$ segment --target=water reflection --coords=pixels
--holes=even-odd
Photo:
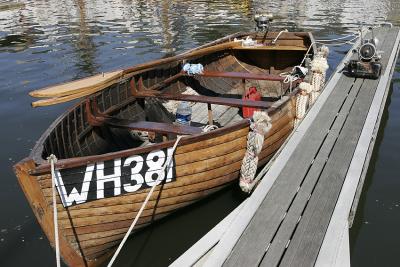
[[[33,100],[26,94],[31,90],[52,84],[87,76],[95,73],[132,65],[177,53],[234,32],[254,29],[252,18],[255,12],[269,12],[279,17],[273,23],[274,27],[282,29],[313,31],[317,37],[328,38],[356,31],[361,23],[375,24],[387,21],[400,25],[400,3],[396,0],[371,1],[311,0],[287,0],[279,1],[265,0],[243,1],[191,0],[187,1],[171,0],[93,0],[89,1],[81,0],[21,0],[22,5],[11,8],[0,9],[0,121],[7,126],[1,129],[0,169],[2,173],[2,188],[0,196],[0,212],[6,216],[0,216],[0,260],[2,266],[53,265],[53,253],[41,231],[18,185],[11,168],[15,161],[25,157],[39,136],[48,126],[71,103],[33,110],[28,104]],[[205,231],[218,219],[240,202],[235,199],[234,190],[228,190],[208,203],[196,207],[194,212],[187,212],[164,221],[142,235],[148,249],[166,252],[153,261],[154,265],[164,265]],[[392,127],[394,134],[389,135],[385,132],[382,144],[386,161],[390,165],[375,165],[377,174],[383,173],[389,186],[393,182],[396,163],[393,159],[398,152],[391,149],[398,135],[398,123],[391,114],[399,114],[400,104],[397,92],[398,82],[395,87],[389,112],[388,127]],[[336,66],[349,47],[334,47],[328,60],[332,68]],[[374,251],[372,246],[355,242],[355,257],[361,258],[364,251]],[[365,216],[380,215],[380,210],[367,202]],[[140,252],[135,259],[136,263],[151,262],[149,254]],[[367,240],[372,234],[364,229],[359,235],[360,240]],[[385,213],[386,216],[398,222],[399,216]],[[132,248],[141,247],[132,239]],[[177,237],[176,228],[184,237]],[[396,79],[400,75],[398,69],[395,72]],[[399,232],[393,226],[389,231]],[[353,264],[361,263],[356,258]],[[386,191],[388,186],[381,185]]]
[[[76,53],[79,59],[78,68],[82,69],[85,73],[92,74],[96,74],[96,67],[95,58],[96,48],[90,26],[88,24],[86,18],[86,5],[84,0],[77,0],[77,16],[79,19],[79,28],[71,28],[73,37],[77,34],[73,41],[73,46],[75,47]]]

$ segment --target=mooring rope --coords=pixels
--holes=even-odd
[[[172,149],[172,151],[171,156],[167,159],[165,163],[158,173],[158,177],[148,194],[140,209],[135,218],[117,249],[107,266],[107,267],[111,267],[116,259],[121,250],[128,238],[136,224],[141,215],[151,196],[155,188],[165,177],[166,176],[161,176],[161,175],[170,164],[173,157],[175,151],[179,142],[183,136],[178,135],[177,139]],[[162,179],[159,178],[162,177]]]
[[[216,125],[207,125],[201,130],[204,132],[208,132],[218,129],[218,126]]]
[[[328,39],[318,39],[315,41],[320,42],[331,42],[341,40],[347,39],[351,37],[359,37],[359,32],[354,32],[348,35],[336,38]]]
[[[61,263],[60,256],[59,240],[58,229],[58,216],[57,212],[56,191],[56,187],[55,183],[56,179],[55,170],[55,164],[57,161],[57,157],[53,154],[51,154],[47,159],[50,163],[51,164],[52,190],[53,211],[54,234],[55,247],[56,253],[56,259],[57,267],[61,266],[60,261]]]

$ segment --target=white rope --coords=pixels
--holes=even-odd
[[[289,83],[289,91],[292,92],[293,84],[293,82],[299,79],[299,77],[296,73],[296,75],[291,75],[293,74],[287,72],[285,73],[280,73],[279,76],[284,77],[286,78],[283,81],[283,83]],[[293,73],[293,70],[298,66],[295,66],[292,71]]]
[[[288,30],[286,29],[281,31],[280,31],[277,36],[277,37],[270,43],[275,44],[278,39],[283,32],[288,32]]]
[[[52,186],[52,192],[53,210],[53,214],[54,232],[54,236],[56,255],[56,261],[57,267],[61,266],[59,242],[58,225],[57,203],[56,200],[56,189],[55,182],[56,178],[55,171],[55,166],[54,166],[57,161],[57,157],[53,154],[52,154],[46,159],[50,162],[51,166]]]
[[[172,151],[171,156],[167,159],[165,163],[161,169],[158,173],[158,177],[156,181],[149,192],[138,213],[137,213],[135,218],[117,249],[112,258],[108,264],[107,267],[111,267],[116,259],[126,241],[131,233],[137,222],[142,213],[150,198],[155,188],[165,177],[165,175],[161,176],[161,175],[170,164],[177,146],[179,142],[183,136],[178,135],[175,143],[172,149]]]
[[[335,41],[342,40],[352,37],[359,37],[359,32],[355,32],[345,36],[331,39],[318,39],[315,41],[320,42],[331,42]]]
[[[247,149],[241,165],[241,175],[239,184],[242,190],[247,193],[250,193],[255,184],[254,178],[257,170],[258,160],[258,156],[262,149],[264,141],[264,137],[271,128],[272,126],[271,119],[266,112],[259,111],[255,111],[253,115],[253,121],[250,125],[250,130],[247,137]]]
[[[201,130],[204,132],[209,132],[213,130],[218,129],[218,126],[216,125],[207,125]]]
[[[306,58],[309,54],[310,51],[314,44],[318,44],[328,46],[339,46],[351,44],[355,44],[352,42],[355,41],[358,37],[359,39],[360,34],[356,34],[354,38],[351,39],[344,42],[330,43],[332,44],[326,43],[324,42],[327,40],[318,40],[311,43],[303,59],[299,65],[300,66],[302,66]],[[334,39],[333,39],[331,40],[336,40]]]
[[[235,57],[234,56],[235,61],[244,69],[248,72],[250,73],[254,71],[249,70],[246,66],[245,66]]]

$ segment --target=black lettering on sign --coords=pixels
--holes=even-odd
[[[102,162],[98,162],[85,166],[67,169],[56,170],[56,185],[64,207],[80,204],[95,200],[117,196],[142,190],[151,187],[156,183],[159,184],[162,180],[166,183],[171,182],[175,180],[175,163],[172,152],[172,148],[153,151],[146,154],[134,155],[124,158],[117,158],[113,160]],[[173,157],[167,169],[161,172],[163,166],[169,157]]]

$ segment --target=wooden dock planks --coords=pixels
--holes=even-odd
[[[362,84],[362,80],[359,80],[351,85],[350,91],[340,111],[336,117],[319,151],[318,156],[314,160],[294,200],[292,205],[280,227],[272,243],[262,261],[261,266],[267,266],[277,265],[281,259],[281,256],[284,252],[293,233],[296,228],[311,195],[319,178],[319,175],[325,166],[332,148],[336,141],[344,121],[346,118],[345,114],[349,111],[359,91]]]
[[[291,155],[263,201],[223,264],[225,266],[310,266],[315,264],[321,246],[351,161],[376,89],[380,80],[368,80],[351,78],[341,75],[340,79],[318,114]],[[384,72],[390,56],[395,44],[395,40],[399,31],[399,28],[381,28],[374,31],[379,40],[378,50],[385,51],[382,56],[383,72]],[[209,260],[204,266],[211,266],[213,262]],[[228,228],[225,235],[229,235]],[[214,253],[219,253],[217,248]]]
[[[339,195],[358,141],[363,126],[376,89],[378,84],[378,80],[365,80],[360,92],[355,100],[331,153],[325,167],[321,173],[318,183],[295,233],[281,263],[282,266],[314,265],[337,200]],[[394,44],[392,36],[396,36],[393,28],[381,37],[382,45],[379,49],[386,51],[382,58],[382,62],[386,68],[389,56]]]

